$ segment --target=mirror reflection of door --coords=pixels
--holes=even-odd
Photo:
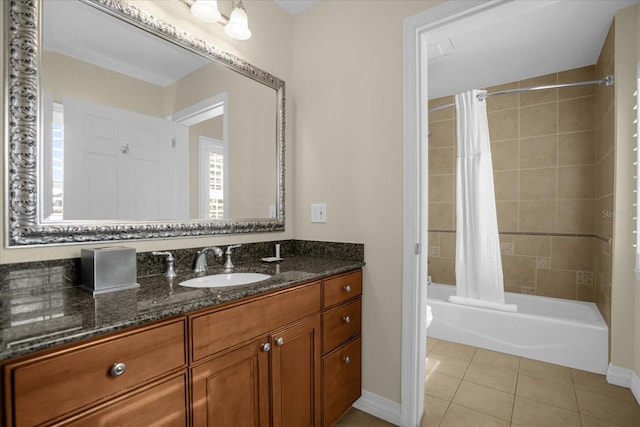
[[[173,219],[186,217],[188,208],[188,149],[187,132],[171,121],[68,97],[63,100],[64,110],[64,148],[63,219],[86,219],[90,220],[113,219]]]

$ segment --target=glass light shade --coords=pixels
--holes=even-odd
[[[191,11],[193,15],[197,17],[197,18],[206,22],[217,22],[222,20],[222,16],[218,9],[217,0],[197,0],[191,7]]]
[[[251,32],[248,27],[248,20],[247,15],[243,7],[237,6],[232,12],[228,23],[224,29],[226,34],[235,39],[240,40],[248,40],[251,36]]]

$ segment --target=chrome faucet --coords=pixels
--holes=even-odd
[[[233,269],[234,266],[231,259],[232,251],[232,249],[242,246],[241,244],[236,244],[238,245],[231,245],[227,246],[225,253],[226,257],[226,260],[224,266],[225,270],[229,270]]]
[[[212,251],[216,257],[220,257],[223,255],[223,251],[219,247],[211,246],[212,247],[207,247],[197,252],[194,269],[194,273],[207,272],[207,254]]]

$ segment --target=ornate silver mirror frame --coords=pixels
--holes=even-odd
[[[41,130],[39,114],[40,98],[41,0],[13,0],[5,2],[5,125],[5,243],[7,247],[163,238],[257,232],[283,231],[285,224],[285,83],[276,77],[181,30],[167,23],[155,20],[152,16],[122,0],[80,0],[102,10],[186,49],[218,62],[239,73],[275,89],[277,100],[277,217],[273,219],[217,220],[184,222],[138,222],[118,223],[103,221],[40,223],[38,215],[38,144]]]

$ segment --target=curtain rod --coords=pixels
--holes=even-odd
[[[516,93],[520,92],[540,90],[559,88],[571,87],[589,85],[597,84],[598,85],[603,85],[606,87],[613,85],[613,75],[607,75],[606,77],[600,80],[587,81],[579,82],[558,84],[523,88],[512,89],[494,92],[478,95],[478,100],[481,100],[491,96]],[[455,102],[453,103],[446,104],[427,110],[430,113],[448,108],[455,106]]]

